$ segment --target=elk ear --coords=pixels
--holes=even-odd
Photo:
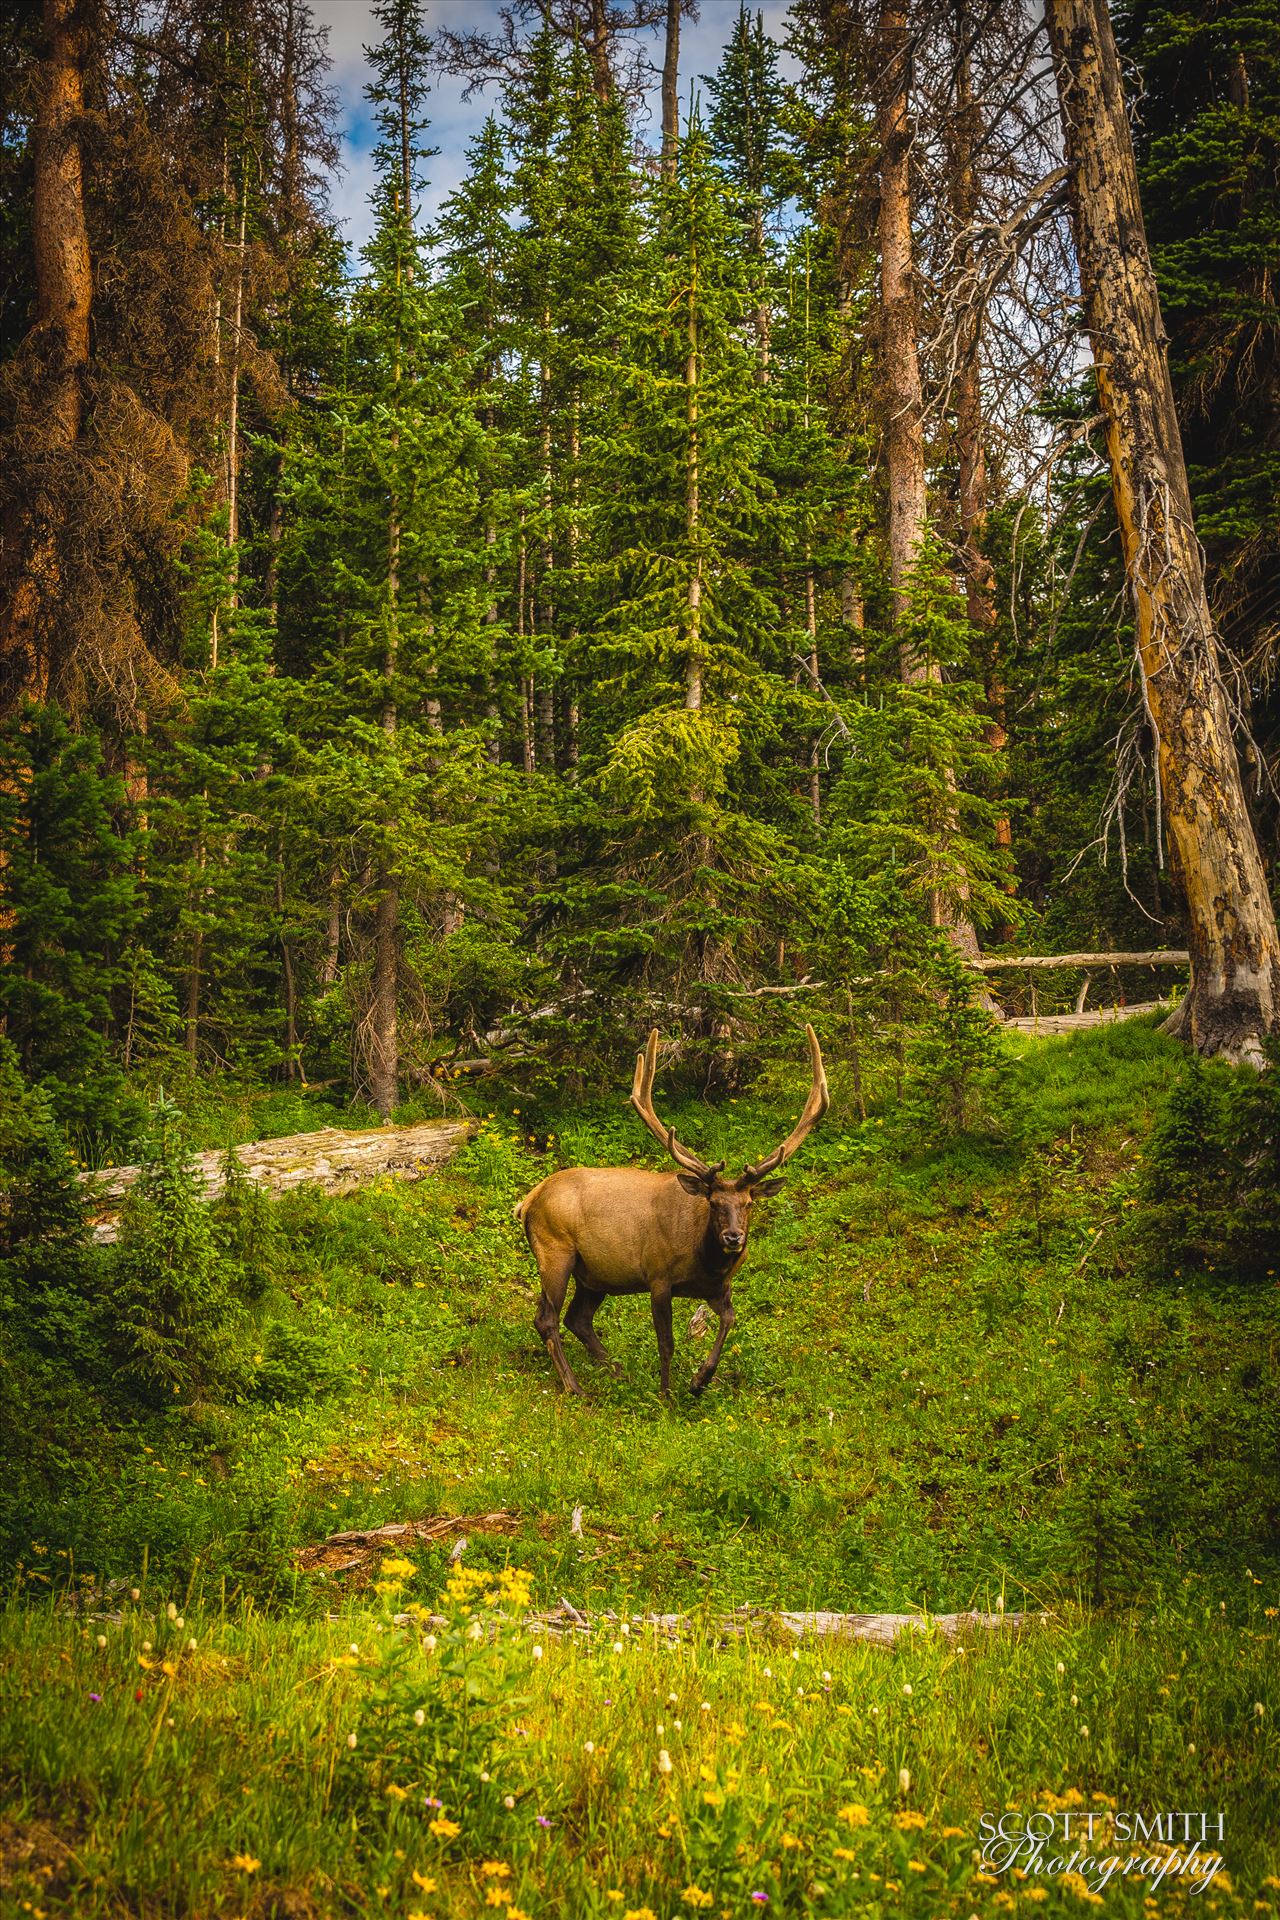
[[[683,1171],[676,1174],[677,1180],[682,1189],[691,1194],[707,1198],[714,1184],[714,1176],[707,1177]]]
[[[765,1197],[775,1194],[785,1186],[786,1182],[784,1177],[774,1177],[753,1186],[751,1190],[753,1197]]]

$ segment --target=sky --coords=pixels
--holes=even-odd
[[[366,0],[312,0],[314,17],[328,32],[333,82],[341,103],[342,171],[331,187],[331,206],[356,251],[369,236],[373,133],[363,90],[370,73],[362,48],[379,32]],[[460,183],[466,171],[466,148],[489,113],[497,108],[496,87],[491,85],[468,101],[462,99],[463,81],[439,74],[433,81],[429,142],[440,150],[430,164],[430,188],[423,211],[427,221]],[[682,21],[680,71],[682,104],[687,98],[690,81],[715,72],[739,12],[739,0],[701,0],[699,21]],[[428,28],[497,29],[500,0],[424,0],[422,11]],[[757,0],[751,11],[762,11],[767,31],[780,40],[790,0]],[[651,136],[656,144],[660,117],[656,76],[649,103]],[[653,65],[661,67],[661,34],[651,34]],[[787,77],[793,68],[784,55],[779,70]]]

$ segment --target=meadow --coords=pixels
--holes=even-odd
[[[979,1134],[906,1138],[887,1106],[861,1122],[836,1071],[833,1110],[766,1209],[735,1291],[739,1322],[714,1386],[697,1402],[686,1389],[701,1350],[678,1307],[674,1404],[661,1405],[646,1303],[611,1302],[599,1322],[622,1379],[583,1362],[584,1401],[559,1397],[533,1324],[533,1270],[510,1206],[551,1165],[640,1158],[648,1144],[626,1107],[494,1110],[466,1151],[437,1177],[333,1200],[302,1192],[271,1210],[235,1393],[124,1419],[101,1396],[46,1393],[13,1445],[5,1537],[14,1580],[0,1623],[0,1910],[51,1915],[580,1915],[927,1914],[1275,1912],[1280,1881],[1276,1632],[1279,1589],[1275,1289],[1156,1259],[1141,1236],[1146,1141],[1183,1061],[1176,1045],[1141,1020],[1056,1041],[1005,1043],[1006,1121]],[[1099,1847],[1129,1811],[1222,1814],[1224,1863],[1204,1884],[1146,1863],[1093,1892],[1088,1874],[991,1873],[980,1857],[983,1816],[1094,1812]],[[1027,1624],[953,1644],[926,1631],[885,1649],[824,1639],[796,1644],[769,1622],[724,1645],[718,1622],[743,1607],[1030,1614]],[[769,1076],[749,1096],[714,1109],[671,1103],[683,1139],[738,1161],[772,1140],[797,1087]],[[304,1552],[344,1529],[447,1515],[457,1528],[341,1571]],[[561,1600],[615,1624],[565,1641],[520,1622]],[[688,1616],[674,1640],[642,1622],[651,1609]]]

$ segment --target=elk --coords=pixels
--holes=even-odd
[[[576,1284],[564,1323],[594,1358],[620,1374],[593,1328],[595,1314],[607,1296],[649,1293],[658,1348],[662,1397],[669,1398],[673,1351],[672,1302],[675,1296],[703,1301],[718,1315],[719,1325],[712,1349],[690,1384],[699,1395],[713,1378],[734,1319],[730,1285],[746,1253],[753,1201],[776,1191],[784,1182],[769,1177],[791,1157],[830,1105],[820,1046],[812,1026],[805,1027],[813,1079],[801,1118],[782,1144],[734,1178],[723,1178],[724,1161],[710,1165],[684,1147],[658,1118],[651,1103],[659,1035],[655,1027],[637,1060],[630,1103],[680,1169],[673,1173],[638,1168],[574,1167],[556,1171],[526,1194],[515,1208],[538,1266],[542,1287],[534,1325],[546,1346],[561,1390],[582,1392],[561,1344],[560,1319],[570,1279]]]

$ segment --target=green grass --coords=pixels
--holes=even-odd
[[[1127,1236],[1142,1141],[1181,1055],[1144,1022],[1018,1046],[1004,1073],[1020,1133],[909,1150],[883,1113],[857,1125],[835,1072],[833,1112],[766,1210],[735,1292],[739,1324],[714,1386],[696,1403],[683,1389],[700,1353],[679,1319],[675,1405],[660,1405],[652,1330],[643,1300],[607,1304],[598,1327],[626,1371],[617,1382],[581,1358],[586,1400],[561,1399],[532,1326],[534,1270],[510,1204],[555,1164],[638,1156],[638,1124],[622,1109],[495,1114],[465,1155],[434,1179],[333,1201],[302,1192],[284,1205],[268,1290],[253,1311],[241,1397],[99,1427],[100,1403],[35,1410],[7,1535],[23,1590],[0,1622],[0,1778],[22,1834],[53,1832],[41,1906],[49,1913],[486,1913],[473,1863],[490,1854],[512,1868],[510,1903],[533,1915],[680,1911],[683,1886],[714,1892],[717,1911],[777,1913],[996,1913],[1007,1888],[973,1879],[977,1815],[1074,1789],[1133,1809],[1223,1812],[1234,1894],[1217,1882],[1188,1911],[1247,1911],[1276,1862],[1274,1621],[1279,1575],[1275,1295],[1140,1269]],[[518,1634],[470,1655],[519,1818],[480,1779],[456,1713],[433,1732],[429,1766],[405,1741],[412,1698],[445,1700],[430,1660],[376,1625],[368,1574],[301,1574],[295,1551],[331,1532],[399,1518],[509,1513],[502,1535],[471,1528],[466,1566],[527,1568],[538,1603],[691,1611],[702,1624],[681,1650],[549,1647],[538,1665]],[[817,1647],[795,1664],[766,1645],[715,1651],[709,1622],[736,1605],[944,1611],[997,1601],[1053,1619],[967,1651]],[[672,1108],[683,1137],[738,1162],[771,1141],[797,1090],[770,1085],[715,1111]],[[170,1681],[136,1660],[170,1598],[199,1644]],[[65,1608],[69,1585],[103,1595],[110,1580],[144,1592],[120,1625],[84,1626]],[[462,1831],[441,1844],[386,1783],[444,1799]],[[420,1551],[413,1595],[431,1605],[444,1581],[444,1548]],[[387,1688],[397,1729],[344,1746]],[[681,1701],[671,1776],[654,1772],[671,1690]],[[1142,1912],[1142,1890],[1112,1882],[1104,1901],[1117,1914]],[[1047,1912],[1083,1912],[1084,1901],[1047,1880]],[[869,1808],[865,1831],[836,1819],[851,1799]],[[441,1884],[429,1899],[407,1878],[415,1866]],[[894,1812],[925,1813],[928,1828],[894,1828]],[[226,1867],[234,1853],[261,1859],[255,1874]],[[514,1709],[528,1737],[502,1733]],[[1160,1911],[1184,1897],[1166,1880]]]
[[[1198,1899],[1175,1877],[1161,1889],[1160,1912],[1275,1912],[1265,1881],[1280,1864],[1275,1634],[1254,1602],[1229,1625],[1212,1598],[1102,1623],[1076,1615],[954,1649],[927,1635],[892,1651],[822,1642],[796,1649],[767,1638],[721,1650],[704,1630],[669,1648],[645,1633],[566,1646],[508,1628],[492,1645],[441,1632],[433,1651],[358,1607],[325,1624],[198,1607],[171,1624],[146,1591],[116,1625],[15,1604],[0,1619],[0,1737],[9,1814],[1,1839],[14,1906],[91,1917],[121,1914],[487,1914],[482,1891],[500,1884],[508,1905],[533,1916],[698,1913],[690,1887],[731,1917],[759,1910],[761,1891],[773,1912],[927,1916],[1002,1912],[1014,1886],[1020,1909],[1035,1904],[1015,1880],[982,1879],[974,1857],[983,1813],[1093,1810],[1098,1858],[1131,1851],[1107,1838],[1106,1814],[1196,1809],[1224,1813],[1226,1869]],[[1062,1878],[1042,1873],[1024,1884],[1047,1893],[1043,1913],[1082,1913],[1085,1904]],[[1144,1914],[1142,1884],[1113,1880],[1104,1905],[1119,1917]]]

